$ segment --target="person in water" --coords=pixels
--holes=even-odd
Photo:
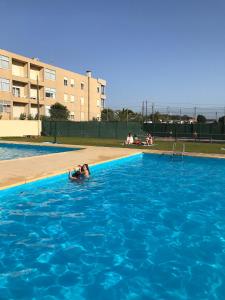
[[[80,180],[85,179],[83,178],[88,178],[90,176],[90,172],[88,164],[84,164],[83,166],[79,165],[77,170],[74,170],[74,172],[69,171],[69,178],[71,181]]]
[[[90,176],[90,172],[88,164],[84,164],[81,168],[81,174],[82,174],[84,178],[88,178]]]

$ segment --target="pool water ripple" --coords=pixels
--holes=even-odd
[[[0,160],[9,160],[19,158],[35,156],[42,155],[57,153],[69,151],[80,150],[77,148],[59,147],[55,147],[43,145],[42,145],[19,144],[1,143],[0,143]]]
[[[225,289],[225,161],[214,159],[204,159],[185,157],[183,162],[179,161],[173,162],[168,156],[144,155],[131,160],[110,165],[100,169],[93,169],[91,178],[82,184],[68,182],[66,176],[58,178],[53,181],[44,181],[38,184],[34,183],[0,194],[1,209],[0,232],[0,299],[52,299],[110,300],[181,299],[224,299]]]

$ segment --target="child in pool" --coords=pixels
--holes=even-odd
[[[73,171],[73,174],[70,170],[69,173],[69,178],[71,181],[80,180],[86,178],[88,178],[90,176],[90,172],[88,164],[84,164],[83,166],[79,165],[78,164],[78,169]]]

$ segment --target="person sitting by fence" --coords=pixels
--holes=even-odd
[[[153,138],[151,134],[149,132],[146,137],[146,145],[148,146],[153,145]]]
[[[198,134],[195,130],[193,133],[193,137],[195,141],[196,141],[198,137]]]
[[[141,145],[142,143],[141,139],[137,137],[139,136],[135,135],[134,134],[134,139],[133,144],[137,145]]]
[[[125,143],[127,145],[129,145],[134,143],[133,135],[130,133],[129,132],[126,140]]]

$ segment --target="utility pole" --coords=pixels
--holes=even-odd
[[[90,90],[91,78],[92,74],[91,76],[91,71],[89,70],[85,72],[87,73],[86,74],[88,78],[88,121],[90,121]]]
[[[148,119],[148,104],[146,99],[146,108],[145,106],[146,112],[146,123]]]
[[[181,111],[181,107],[180,110],[180,125],[181,123],[181,116],[182,112]]]
[[[225,108],[224,106],[224,110],[223,123],[223,131],[225,135]]]
[[[40,134],[40,108],[39,93],[39,78],[37,74],[37,113],[38,129],[38,137]]]
[[[194,118],[196,122],[197,120],[197,107],[194,107]]]
[[[152,121],[154,124],[154,103],[152,103]]]
[[[169,107],[167,105],[167,123],[169,120]]]
[[[142,121],[144,121],[144,101],[142,101]]]
[[[224,108],[224,118],[223,116],[224,125],[225,127],[225,106]]]

